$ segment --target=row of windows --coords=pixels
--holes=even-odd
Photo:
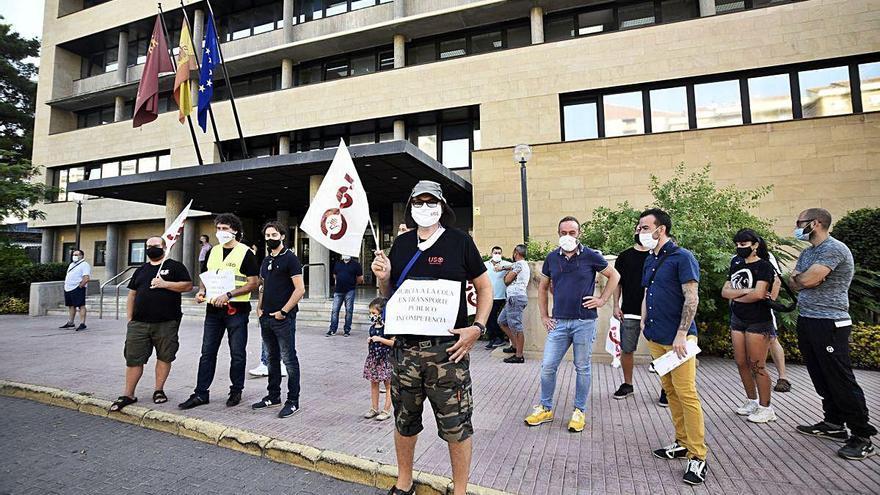
[[[128,258],[127,263],[129,266],[142,264],[146,262],[146,239],[133,239],[128,241]],[[94,241],[93,260],[92,266],[97,267],[106,266],[106,240]],[[75,249],[75,242],[62,243],[62,261],[65,263],[70,263],[73,250]]]
[[[53,186],[59,189],[56,201],[61,202],[73,200],[75,193],[67,193],[67,185],[84,180],[91,180],[164,170],[171,169],[171,161],[169,151],[158,154],[153,154],[106,161],[68,167],[51,169],[53,174]]]
[[[118,70],[118,42],[116,43],[108,43],[103,49],[86,56],[82,56],[80,77],[84,78]],[[151,32],[140,32],[130,31],[129,36],[126,67],[131,67],[145,63],[151,37]],[[168,45],[175,56],[179,53],[179,38],[181,32],[179,28],[173,29],[169,27],[169,38]]]
[[[565,141],[758,123],[847,114],[880,110],[880,61],[862,61],[815,63],[783,68],[771,68],[741,73],[715,76],[689,81],[675,81],[650,84],[631,88],[609,89],[598,92],[563,95],[561,99],[563,137]]]
[[[531,42],[531,32],[529,24],[520,21],[507,24],[480,28],[472,31],[458,32],[430,39],[416,40],[408,45],[406,53],[406,65],[410,66],[500,50],[528,46]]]

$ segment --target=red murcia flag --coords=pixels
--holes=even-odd
[[[159,98],[158,92],[159,80],[159,74],[174,71],[162,27],[160,17],[157,15],[150,42],[144,68],[138,88],[133,117],[133,127],[136,128],[157,118]]]

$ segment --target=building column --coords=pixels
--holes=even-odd
[[[294,61],[290,58],[282,58],[281,73],[281,89],[288,89],[293,87],[294,79]]]
[[[44,228],[42,231],[41,241],[40,262],[42,264],[52,263],[54,258],[55,234],[55,229],[49,228]]]
[[[164,230],[167,230],[181,212],[185,206],[185,196],[183,191],[173,190],[166,190],[166,197],[165,224]],[[182,260],[182,242],[186,242],[186,238],[183,234],[168,254],[173,259],[178,260]]]
[[[716,4],[715,0],[699,0],[699,6],[700,16],[703,17],[716,15]]]
[[[292,20],[294,16],[294,0],[283,0],[283,6],[282,10],[283,14],[282,20],[283,24],[283,35],[284,43],[289,43],[293,41],[293,27]]]
[[[405,36],[400,34],[396,34],[393,38],[393,44],[394,66],[395,69],[399,68],[403,68],[405,65]]]
[[[394,19],[402,18],[406,16],[405,0],[394,0]]]
[[[531,31],[531,44],[539,44],[544,43],[544,15],[542,7],[532,7],[530,11]]]
[[[308,268],[309,274],[309,279],[308,298],[313,299],[322,299],[327,298],[329,287],[329,265],[330,259],[329,250],[321,244],[310,238],[309,241],[309,264],[323,264],[323,268],[319,266],[312,266]],[[324,177],[323,175],[314,175],[309,177],[309,195],[310,201],[314,199],[321,184]]]
[[[278,154],[281,155],[290,153],[290,138],[289,134],[284,134],[279,137],[279,143],[278,150],[279,148]]]
[[[393,140],[406,140],[406,130],[405,121],[402,119],[396,119],[393,123]]]
[[[117,70],[117,83],[125,83],[127,79],[127,65],[128,53],[129,33],[124,30],[120,30],[118,37]]]
[[[122,96],[116,96],[114,100],[114,122],[119,122],[124,120],[125,106],[125,98]]]
[[[405,215],[406,203],[393,203],[392,206],[392,234],[393,238],[397,238],[398,227],[400,224],[405,223],[404,220]]]
[[[291,233],[292,231],[290,221],[290,214],[288,210],[278,210],[276,213],[276,221],[285,227],[286,231],[281,232],[285,237],[285,243],[288,248],[295,250],[294,239]]]
[[[105,271],[107,280],[119,273],[119,249],[120,229],[118,223],[109,223],[106,225],[105,256]]]
[[[204,28],[205,20],[204,11],[200,9],[195,9],[192,20],[192,34],[194,54],[200,65],[202,58],[202,51],[203,49],[201,41],[204,36]],[[191,83],[192,99],[194,106],[197,106],[198,98],[198,74],[196,74],[192,80],[195,81]]]
[[[182,244],[182,257],[181,261],[191,275],[192,279],[196,280],[195,276],[199,271],[196,261],[196,251],[195,244],[198,237],[196,233],[197,223],[197,219],[187,219],[184,223],[184,230],[181,239],[177,242]]]

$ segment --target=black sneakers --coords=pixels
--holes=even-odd
[[[228,407],[232,407],[238,405],[241,401],[242,395],[240,391],[233,391],[229,393],[229,395],[225,405]]]
[[[844,446],[837,451],[838,455],[844,459],[853,460],[863,460],[877,453],[870,439],[858,437],[854,435],[849,437]]]
[[[623,383],[613,395],[613,398],[619,400],[624,399],[627,397],[634,395],[634,388],[631,384]]]
[[[82,323],[77,327],[76,327],[75,331],[79,331],[87,329],[87,326],[83,323]]]
[[[657,405],[661,407],[669,407],[668,399],[665,390],[661,389],[661,393],[659,398],[657,402]]]
[[[296,405],[291,401],[286,401],[282,409],[277,416],[280,418],[286,418],[296,413],[299,409],[298,405]]]
[[[653,455],[658,458],[670,460],[673,459],[686,457],[688,452],[686,448],[681,445],[676,441],[674,443],[659,449],[653,451]]]
[[[813,425],[800,425],[796,427],[797,431],[803,434],[815,436],[840,442],[846,442],[849,438],[844,426],[833,425],[823,421]]]
[[[708,473],[708,467],[706,461],[695,458],[689,460],[683,479],[684,482],[691,485],[701,485],[705,480]]]
[[[63,325],[59,327],[60,329],[73,328],[75,327],[75,324],[73,322],[69,321]]]
[[[415,495],[415,484],[413,483],[410,489],[406,491],[400,489],[396,487],[396,485],[392,486],[387,495]]]
[[[505,347],[503,350],[504,353],[513,354],[517,351],[516,350],[515,347],[511,345],[512,346]]]
[[[210,402],[207,398],[202,398],[196,395],[197,394],[192,394],[187,400],[177,406],[184,410],[207,404]]]
[[[267,396],[257,402],[251,405],[252,409],[256,410],[271,407],[275,407],[281,405],[281,401],[280,398],[271,398]]]
[[[522,356],[517,356],[513,355],[503,359],[503,362],[517,364],[524,363],[524,357]]]

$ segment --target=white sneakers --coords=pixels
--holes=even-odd
[[[755,423],[767,423],[771,421],[776,421],[777,417],[776,418],[775,412],[772,406],[764,407],[759,405],[755,411],[747,417],[748,421]]]
[[[260,365],[253,369],[249,370],[249,374],[254,377],[268,377],[269,373],[266,365],[261,363]],[[281,373],[282,377],[288,376],[288,374],[285,366],[282,363],[281,368]]]
[[[756,400],[749,399],[740,407],[736,410],[736,414],[743,416],[748,416],[755,412],[758,409],[759,405],[758,401]]]

